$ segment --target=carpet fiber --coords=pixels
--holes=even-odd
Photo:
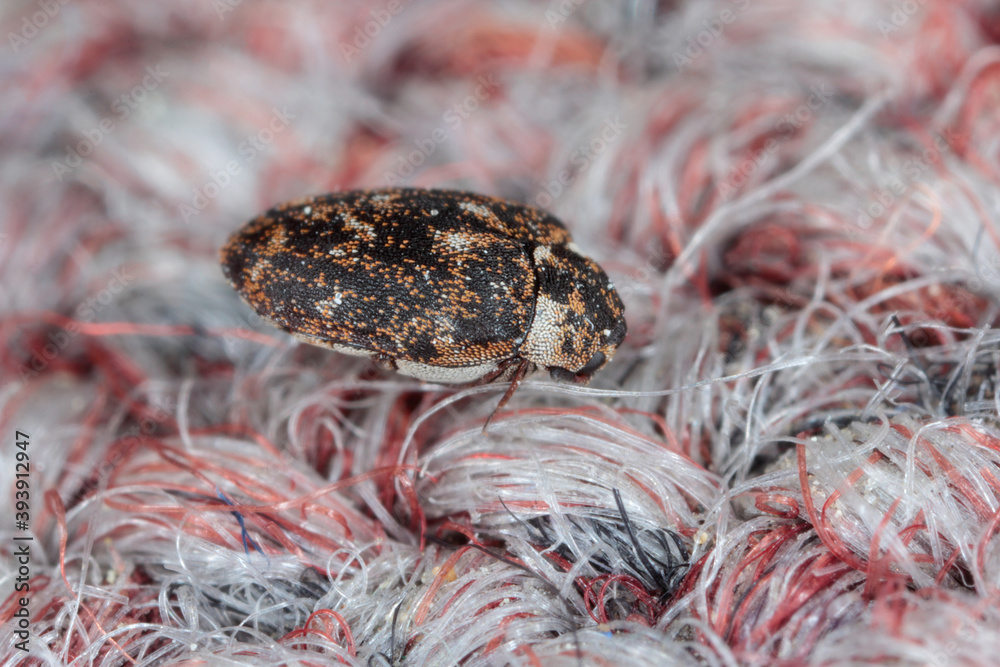
[[[691,665],[991,665],[1000,653],[1000,16],[995,2],[907,0],[505,1],[17,0],[0,8],[0,427],[0,491],[6,511],[0,529],[0,665]],[[629,335],[588,386],[531,374],[483,430],[508,384],[461,387],[419,382],[360,358],[301,343],[255,314],[224,279],[217,253],[231,233],[275,204],[324,193],[387,186],[462,189],[540,207],[564,221],[578,247],[606,269],[624,303]]]

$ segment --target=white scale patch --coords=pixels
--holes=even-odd
[[[427,382],[450,384],[468,383],[476,381],[497,370],[497,365],[491,362],[472,366],[452,368],[435,366],[396,358],[395,362],[399,373]],[[323,338],[293,332],[293,337],[305,343],[327,348],[340,353],[352,356],[373,357],[372,351],[338,344]]]
[[[292,333],[293,337],[305,343],[329,349],[344,354],[352,356],[362,356],[369,357],[373,355],[371,351],[343,345],[336,343],[324,338],[298,333]]]
[[[533,256],[534,262],[537,264],[544,264],[551,256],[551,247],[539,245],[534,249]]]
[[[337,344],[327,339],[300,333],[292,333],[291,335],[298,340],[305,343],[330,349],[345,354],[353,356],[372,356],[370,351]]]
[[[491,218],[495,217],[491,210],[483,206],[469,202],[462,202],[458,205],[462,210],[484,218]]]
[[[371,351],[356,348],[329,342],[323,343],[323,345],[328,348],[341,353],[353,356],[371,356]]]
[[[399,373],[428,382],[449,384],[454,383],[467,383],[475,381],[495,371],[497,367],[495,363],[487,363],[473,366],[453,368],[433,366],[421,363],[397,359],[396,363]]]
[[[441,316],[435,316],[434,319],[435,323],[443,330],[450,331],[454,331],[455,327],[453,320],[447,317]]]
[[[345,228],[358,232],[363,235],[366,240],[374,240],[376,237],[376,231],[373,225],[362,222],[353,217],[345,219]]]
[[[321,313],[325,315],[329,309],[339,307],[343,302],[343,294],[339,292],[336,292],[333,299],[321,300],[316,302],[316,309]]]
[[[456,233],[451,233],[446,236],[445,241],[446,245],[451,249],[457,251],[465,251],[470,250],[473,246],[472,240],[468,234]]]
[[[533,362],[541,366],[563,366],[561,347],[563,342],[559,324],[564,320],[568,307],[560,304],[543,295],[539,295],[536,303],[535,316],[523,347],[523,354]]]

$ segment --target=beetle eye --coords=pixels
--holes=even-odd
[[[605,363],[606,357],[603,352],[597,351],[591,358],[580,370],[574,372],[561,367],[549,367],[550,376],[555,380],[563,382],[571,382],[584,383],[588,382],[591,376]]]
[[[577,373],[577,375],[591,375],[597,371],[605,362],[606,357],[604,353],[598,350],[591,358],[586,365],[583,366]]]

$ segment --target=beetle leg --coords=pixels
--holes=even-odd
[[[399,370],[393,357],[385,353],[379,353],[372,356],[371,358],[374,364],[380,369],[394,371]]]
[[[521,356],[517,356],[498,362],[496,369],[495,369],[476,381],[469,383],[469,386],[477,386],[494,382],[495,381],[509,381],[525,361]],[[534,364],[529,363],[525,373],[532,371]]]
[[[472,386],[492,383],[505,374],[508,370],[512,361],[515,363],[520,363],[520,359],[516,359],[512,360],[507,360],[499,363],[496,369],[471,384]]]
[[[509,386],[496,407],[487,419],[481,431],[485,434],[492,419],[504,407],[518,387],[525,376],[531,364],[528,359],[520,359],[517,358],[510,360],[510,363],[519,363],[511,378]],[[502,372],[511,364],[508,364],[499,371]]]

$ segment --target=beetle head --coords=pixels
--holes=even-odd
[[[573,243],[565,245],[537,246],[534,251],[535,276],[538,287],[534,318],[523,348],[524,356],[550,372],[553,379],[584,384],[610,360],[626,335],[623,305],[610,279],[595,262],[579,253]]]

